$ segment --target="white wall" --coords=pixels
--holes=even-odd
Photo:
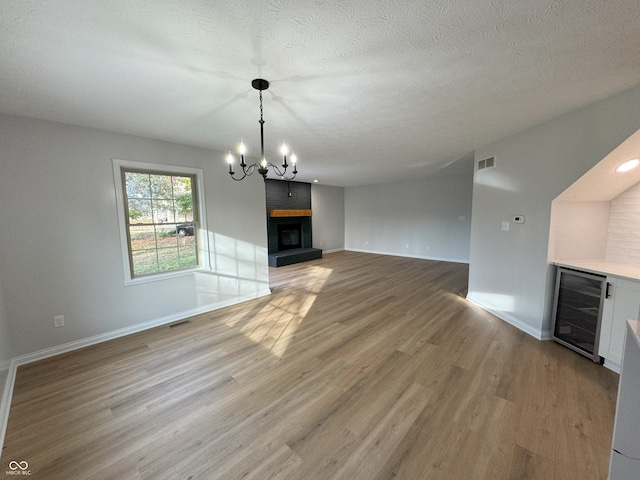
[[[610,209],[605,260],[631,265],[640,266],[640,183],[628,189],[610,202]]]
[[[229,179],[222,153],[131,136],[37,120],[0,115],[0,268],[0,283],[3,288],[5,309],[14,355],[18,356],[145,323],[198,312],[268,293],[268,273],[264,183],[261,178],[251,178],[239,183]],[[112,164],[112,158],[188,166],[204,169],[205,197],[213,271],[125,287],[118,226]],[[66,327],[53,328],[53,315],[64,315]]]
[[[550,224],[548,261],[569,260],[600,260],[604,259],[607,242],[607,235],[609,219],[610,202],[596,201],[563,201],[555,200],[552,205]]]
[[[469,246],[472,188],[473,175],[452,175],[432,178],[425,180],[365,186],[349,187],[345,189],[345,249],[350,250],[460,262],[469,262]]]
[[[550,314],[552,270],[547,263],[551,204],[556,197],[640,127],[640,87],[571,113],[521,133],[476,150],[476,160],[495,155],[497,167],[478,172],[474,177],[469,288],[468,298],[536,337],[546,337],[550,330]],[[514,214],[526,215],[526,224],[514,225],[511,221]],[[509,232],[501,231],[501,224],[506,221],[511,223]]]
[[[345,211],[344,188],[312,184],[311,187],[311,202],[313,214],[312,218],[313,238],[313,247],[321,249],[328,252],[344,250],[345,226]]]

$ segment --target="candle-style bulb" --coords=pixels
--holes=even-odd
[[[287,160],[288,148],[284,140],[281,146],[280,151],[282,155],[283,161],[282,165],[285,170],[288,168]]]
[[[245,143],[244,145],[242,138],[241,141],[239,145],[238,146],[238,152],[241,156],[242,155],[246,154],[247,149],[246,148]]]
[[[229,166],[229,172],[232,176],[233,174],[233,168],[234,158],[230,151],[229,152],[226,158],[227,162]]]
[[[297,162],[297,157],[293,151],[292,150],[290,158],[291,162],[295,165]]]

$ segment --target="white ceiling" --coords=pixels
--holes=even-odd
[[[257,76],[272,82],[264,97],[266,158],[276,162],[277,145],[285,138],[299,155],[299,180],[344,186],[423,178],[478,147],[635,86],[640,82],[640,1],[631,0],[167,0],[1,0],[0,5],[0,112],[95,127],[226,151],[243,138],[253,155],[259,151],[258,94],[249,84]],[[212,162],[220,162],[221,173],[227,170],[222,155],[212,155]]]

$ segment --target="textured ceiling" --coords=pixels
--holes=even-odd
[[[343,186],[423,178],[478,147],[635,86],[640,82],[640,2],[636,0],[221,0],[38,0],[1,0],[0,5],[0,112],[84,125],[226,151],[243,138],[253,155],[259,150],[258,93],[249,86],[252,78],[263,77],[272,83],[264,98],[266,157],[276,162],[277,145],[285,138],[299,156],[300,180]],[[223,155],[211,156],[225,172]]]

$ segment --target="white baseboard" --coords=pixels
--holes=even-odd
[[[323,254],[328,254],[340,252],[346,250],[343,248],[339,248],[337,249],[323,250]]]
[[[360,249],[348,248],[343,249],[349,251],[361,253],[368,253],[380,255],[384,255],[418,259],[447,262],[469,264],[469,260],[464,260],[451,258],[430,256],[411,255],[394,252],[380,251]]]
[[[551,333],[549,332],[536,330],[529,325],[506,313],[483,301],[473,297],[473,295],[468,295],[467,300],[479,307],[487,311],[502,320],[514,326],[524,332],[539,340],[548,340],[547,336]]]
[[[541,334],[541,340],[548,341],[553,340],[553,331],[549,330],[543,330]]]
[[[605,367],[614,372],[620,374],[621,372],[621,365],[612,361],[605,359],[604,364]]]
[[[181,312],[109,332],[103,333],[16,357],[7,362],[3,362],[0,366],[7,364],[8,373],[0,405],[0,453],[3,447],[16,376],[17,367],[23,365],[107,341],[178,321],[222,308],[258,298],[272,294],[270,289],[266,288],[257,293],[227,301],[220,302]]]

